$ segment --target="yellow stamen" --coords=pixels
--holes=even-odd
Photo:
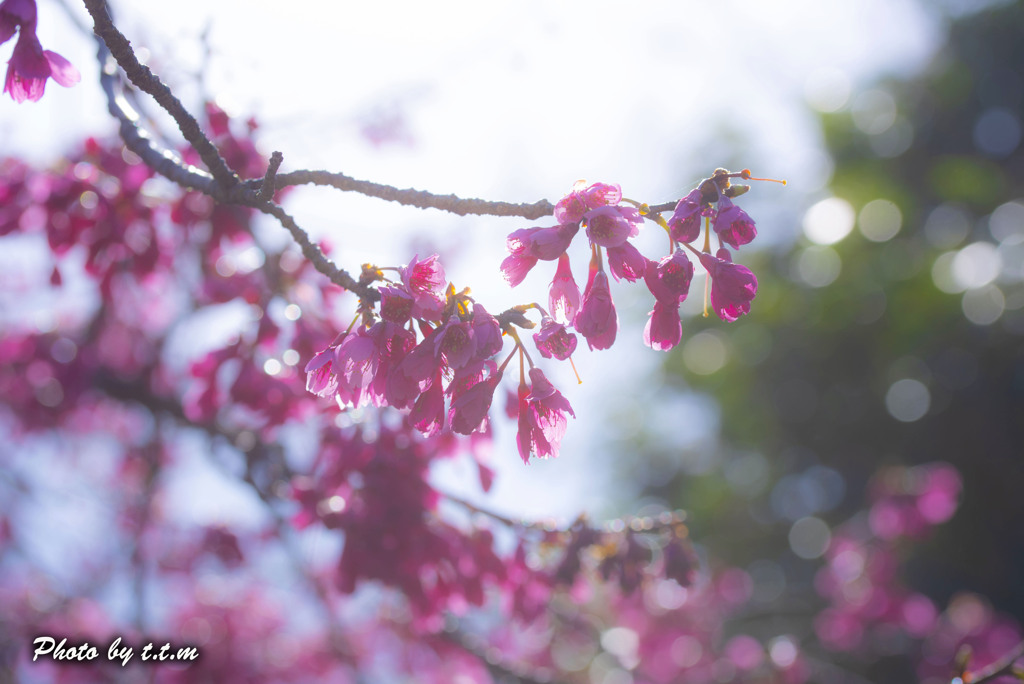
[[[786,180],[775,179],[769,178],[762,178],[752,177],[750,169],[743,169],[740,173],[740,177],[748,180],[752,180],[774,182],[780,183],[785,186],[788,184]]]
[[[706,318],[709,316],[708,305],[708,300],[710,275],[709,272],[705,280],[704,292],[703,305],[703,317]]]
[[[520,389],[526,387],[525,377],[524,358],[523,360],[524,350],[521,344],[519,348],[520,370]]]
[[[569,358],[570,363],[578,381],[578,384],[582,384],[582,380],[575,366],[575,365],[571,355]]]

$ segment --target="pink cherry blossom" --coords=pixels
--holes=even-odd
[[[455,369],[462,368],[474,355],[476,351],[476,343],[471,323],[467,321],[462,321],[456,316],[451,316],[448,321],[439,328],[435,342],[435,356],[442,357],[450,368]]]
[[[673,215],[668,221],[671,237],[680,242],[691,242],[697,239],[700,233],[700,220],[706,206],[703,201],[701,188],[696,188],[677,203]]]
[[[687,257],[683,250],[677,249],[673,254],[665,257],[659,262],[648,261],[644,277],[649,290],[657,300],[677,304],[683,301],[687,297],[694,270],[693,264]]]
[[[634,246],[627,241],[617,247],[608,247],[607,252],[609,269],[616,280],[624,279],[630,282],[635,282],[644,276],[646,268],[647,260]]]
[[[657,299],[644,331],[644,343],[655,350],[664,351],[672,349],[680,342],[682,333],[681,320],[678,309],[678,304],[668,303]]]
[[[616,247],[622,245],[629,238],[639,234],[639,228],[642,218],[637,210],[631,207],[606,206],[590,210],[584,216],[588,238],[594,244],[606,247]]]
[[[606,349],[612,346],[616,336],[618,324],[617,315],[611,295],[607,276],[604,271],[592,264],[588,284],[585,290],[582,305],[574,320],[574,327],[586,338],[590,349]]]
[[[52,77],[58,84],[67,87],[73,86],[80,81],[80,75],[77,69],[63,57],[56,53],[42,48],[34,32],[34,25],[30,29],[23,23],[8,68],[4,89],[16,102],[37,101],[43,96],[47,79]]]
[[[408,408],[441,370],[443,361],[436,353],[436,342],[439,336],[439,329],[431,332],[399,361],[390,367],[386,378],[384,395],[389,405],[398,408]]]
[[[478,429],[487,417],[496,387],[502,375],[496,368],[492,361],[487,361],[474,370],[467,370],[461,374],[457,373],[449,388],[452,398],[449,413],[449,421],[454,432],[467,435]]]
[[[617,205],[621,200],[622,195],[620,186],[616,184],[595,183],[585,188],[585,181],[579,181],[574,186],[573,191],[561,199],[556,205],[554,211],[555,218],[561,223],[579,223],[587,211],[599,207]]]
[[[719,199],[716,218],[713,224],[713,228],[721,241],[736,249],[752,241],[757,234],[755,224],[746,212],[737,206],[727,197],[723,195]]]
[[[505,258],[500,267],[503,277],[510,286],[514,287],[521,283],[529,272],[537,263],[538,259],[534,257],[513,254]]]
[[[580,227],[575,222],[551,227],[537,227],[516,230],[507,237],[507,246],[511,254],[515,255],[531,257],[541,260],[552,260],[556,259],[565,252]]]
[[[416,255],[408,265],[399,268],[399,273],[406,290],[413,298],[414,302],[412,316],[429,320],[438,320],[445,301],[444,290],[446,283],[446,275],[436,253],[421,261]]]
[[[409,321],[412,315],[414,300],[412,296],[403,288],[383,286],[378,289],[381,295],[380,314],[382,319],[398,324],[404,324]]]
[[[533,389],[527,393],[525,386],[521,386],[519,392],[519,416],[517,442],[521,458],[527,464],[531,455],[542,457],[557,457],[561,440],[564,435],[567,423],[566,413],[576,417],[569,403],[550,382],[539,368],[532,368],[529,373]]]
[[[304,370],[307,374],[306,390],[320,397],[331,397],[337,392],[338,380],[333,371],[333,365],[336,355],[336,347],[332,346],[320,352],[309,361]]]
[[[580,307],[580,291],[572,274],[568,254],[564,254],[559,257],[557,269],[549,290],[549,309],[554,319],[567,323],[572,321]]]
[[[730,322],[737,320],[739,316],[749,312],[751,302],[757,294],[757,279],[751,271],[742,265],[732,263],[728,250],[720,248],[716,256],[700,252],[700,261],[708,272],[708,276],[711,280],[711,289],[710,296],[712,307],[722,320]]]
[[[556,219],[560,223],[577,223],[582,220],[583,215],[589,208],[583,194],[585,181],[578,181],[574,186],[573,190],[567,195],[561,198],[556,204],[553,212]]]
[[[583,198],[586,205],[589,209],[593,209],[603,206],[613,206],[618,204],[622,198],[622,194],[621,187],[617,184],[609,184],[597,182],[591,185],[580,193]]]
[[[429,437],[435,435],[445,426],[445,405],[441,373],[439,369],[428,389],[417,398],[409,415],[409,420],[416,428]]]
[[[559,360],[566,360],[575,351],[577,344],[577,339],[575,334],[568,331],[564,325],[557,322],[549,316],[543,316],[540,330],[534,334],[533,338],[538,350],[544,358],[555,358]]]
[[[471,324],[473,337],[475,342],[475,354],[478,359],[487,359],[499,353],[504,345],[501,328],[496,318],[488,312],[483,305],[473,302],[473,316]]]

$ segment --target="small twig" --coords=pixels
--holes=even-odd
[[[666,211],[674,210],[679,200],[656,205],[652,205],[648,207],[649,213],[662,213]]]
[[[263,201],[271,202],[276,189],[276,179],[277,173],[283,161],[283,157],[282,153],[278,151],[274,151],[271,155],[267,171],[264,177],[259,191],[258,198]]]
[[[523,520],[518,521],[500,514],[481,507],[453,494],[442,492],[438,492],[442,497],[472,512],[486,516],[510,528],[521,527],[535,527],[537,523],[531,523]]]
[[[990,681],[1002,676],[1012,674],[1014,666],[1017,660],[1024,656],[1024,642],[1021,642],[1010,652],[1000,659],[986,667],[978,671],[965,673],[962,678],[956,678],[953,680],[954,684],[961,684],[957,679],[961,679],[962,684],[980,684]]]
[[[141,514],[134,537],[134,545],[131,555],[131,561],[134,570],[135,626],[138,632],[143,635],[146,631],[146,596],[147,564],[144,547],[144,537],[151,520],[154,495],[160,473],[159,443],[155,439],[143,448],[142,455],[146,469],[144,475],[145,479],[143,492],[137,503],[141,508]]]
[[[175,121],[185,139],[197,152],[222,190],[229,190],[238,184],[238,178],[228,166],[216,148],[203,132],[197,121],[171,91],[148,67],[139,62],[127,38],[114,26],[107,10],[105,0],[83,0],[94,22],[94,31],[103,41],[114,58],[134,85],[154,98],[157,102]]]

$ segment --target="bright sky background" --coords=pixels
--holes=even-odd
[[[798,235],[804,210],[823,197],[831,166],[822,150],[815,110],[841,110],[881,75],[908,75],[922,68],[941,42],[943,24],[913,0],[776,0],[661,1],[637,3],[632,10],[607,2],[270,2],[266,0],[180,0],[172,3],[115,3],[118,23],[149,64],[194,110],[202,93],[211,94],[234,115],[259,118],[261,149],[284,152],[284,169],[323,168],[403,187],[510,201],[557,200],[578,179],[621,183],[625,196],[655,204],[679,198],[717,166],[754,169],[755,174],[789,179],[790,185],[759,184],[742,203],[758,222],[762,246],[785,243]],[[709,438],[717,419],[707,404],[658,394],[655,369],[663,357],[642,345],[642,326],[651,301],[636,288],[613,288],[623,328],[614,351],[575,355],[586,384],[577,387],[569,369],[544,366],[578,411],[557,460],[521,465],[510,428],[498,433],[496,507],[526,515],[574,516],[582,508],[607,515],[600,459],[606,412],[628,413],[678,435],[680,445]],[[365,260],[384,265],[407,262],[412,242],[423,255],[434,245],[446,256],[447,275],[459,287],[469,285],[491,312],[528,301],[544,301],[554,265],[542,263],[514,293],[497,276],[506,233],[554,221],[451,217],[323,190],[302,190],[289,197],[288,208],[311,233],[331,239],[339,266],[355,270]],[[86,134],[114,134],[97,81],[94,42],[76,30],[60,3],[40,0],[40,39],[81,68],[84,83],[68,91],[51,83],[41,103],[17,105],[5,96],[0,102],[0,150],[49,161]],[[374,147],[360,129],[380,114],[398,117],[409,140]],[[663,244],[641,239],[641,250],[653,257]],[[468,480],[468,472],[443,475],[454,487]],[[79,21],[89,22],[83,7],[67,0]],[[573,258],[578,280],[586,274],[584,257]]]

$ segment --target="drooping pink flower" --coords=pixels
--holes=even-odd
[[[560,258],[566,251],[579,228],[578,223],[565,223],[557,226],[542,228],[538,227],[516,230],[507,237],[507,244],[510,254],[502,263],[501,268],[504,277],[513,287],[519,284],[536,264],[538,260],[552,260]]]
[[[578,286],[572,275],[568,254],[564,254],[559,257],[557,269],[549,290],[549,309],[554,319],[567,323],[572,321],[580,307],[580,294]]]
[[[516,230],[507,237],[507,246],[511,254],[515,255],[533,257],[540,260],[554,260],[566,251],[579,229],[578,223],[568,223],[550,227],[537,227]]]
[[[700,233],[700,220],[706,206],[703,202],[701,188],[696,188],[677,203],[673,215],[668,221],[671,237],[680,242],[691,242],[697,239]]]
[[[537,264],[538,260],[536,257],[517,255],[513,254],[505,258],[500,267],[503,276],[510,286],[514,287],[521,283],[532,268]]]
[[[700,261],[708,272],[708,276],[711,280],[711,288],[710,297],[712,306],[721,319],[728,322],[736,321],[739,316],[749,312],[751,302],[757,293],[757,279],[751,271],[742,265],[732,263],[730,253],[725,248],[719,249],[716,256],[700,252]]]
[[[418,398],[420,394],[441,371],[443,361],[436,353],[436,341],[439,335],[439,329],[430,332],[421,342],[405,355],[401,361],[391,366],[385,380],[385,390],[384,395],[388,405],[398,408],[408,408]]]
[[[449,388],[452,398],[448,416],[451,427],[454,432],[467,435],[478,429],[487,417],[497,384],[503,374],[496,370],[496,365],[491,361],[481,363],[475,370],[463,369],[463,373],[456,373]]]
[[[638,211],[632,207],[612,206],[604,206],[589,211],[583,216],[586,223],[587,236],[593,244],[605,247],[616,247],[622,245],[629,238],[639,234],[639,226],[642,222],[642,218]]]
[[[732,202],[730,198],[723,195],[719,199],[716,218],[713,224],[713,228],[721,241],[736,249],[752,241],[757,234],[755,224],[746,212]]]
[[[472,324],[468,321],[461,321],[458,316],[453,315],[438,330],[435,346],[435,356],[444,360],[451,369],[461,369],[474,355],[476,351],[476,342],[473,332]]]
[[[559,360],[566,360],[575,351],[577,344],[577,339],[575,334],[568,331],[564,325],[557,322],[549,316],[543,316],[540,330],[534,334],[533,338],[538,350],[544,358],[555,358]]]
[[[60,85],[67,87],[73,86],[80,81],[80,73],[68,60],[54,52],[43,49],[34,32],[35,27],[22,24],[12,56],[9,61],[4,90],[17,102],[37,101],[43,96],[47,79],[52,78]]]
[[[609,269],[616,280],[625,279],[630,282],[635,282],[644,276],[646,269],[647,259],[628,241],[616,247],[607,248],[608,263]]]
[[[675,347],[681,341],[682,327],[677,303],[671,303],[660,300],[656,300],[644,331],[644,343],[655,350],[666,351]]]
[[[525,385],[520,387],[519,396],[519,415],[517,443],[521,457],[527,464],[531,454],[540,457],[557,457],[561,440],[564,435],[567,423],[566,414],[575,415],[568,401],[550,382],[539,368],[532,368],[529,373],[533,389],[527,393]]]
[[[371,403],[376,406],[388,404],[387,393],[387,382],[393,368],[399,365],[415,346],[415,338],[412,332],[392,322],[381,321],[368,328],[360,328],[346,336],[336,349],[332,369],[337,378],[337,389],[336,398],[340,406],[358,407]]]
[[[490,358],[500,352],[504,344],[500,325],[495,317],[488,312],[483,305],[473,302],[472,332],[475,342],[475,355],[480,359]]]
[[[347,335],[335,351],[335,358],[333,362],[333,371],[338,378],[337,399],[340,406],[360,407],[370,402],[370,393],[366,391],[376,374],[379,360],[379,353],[375,342],[366,328],[358,328],[356,331]]]
[[[320,397],[331,397],[336,393],[338,386],[338,380],[333,371],[333,364],[336,354],[336,347],[332,346],[316,354],[307,364],[304,370],[307,374],[306,390]]]
[[[592,262],[590,270],[588,283],[584,293],[582,305],[574,320],[574,327],[586,338],[590,349],[607,349],[614,343],[618,324],[617,315],[611,295],[607,276],[604,271]]]
[[[551,445],[544,434],[543,430],[539,423],[538,416],[532,411],[528,401],[530,393],[530,388],[524,384],[520,386],[518,396],[517,445],[520,455],[524,463],[529,464],[529,457],[534,454],[548,454],[551,450]]]
[[[694,270],[693,266],[683,250],[678,249],[672,254],[665,257],[659,262],[648,261],[644,277],[646,285],[656,300],[668,303],[680,304],[687,297]]]
[[[409,414],[409,420],[416,428],[429,437],[435,435],[445,426],[445,406],[441,374],[439,369],[429,388],[418,397]]]
[[[372,402],[377,406],[388,405],[387,396],[387,384],[393,368],[397,367],[416,346],[415,334],[401,325],[385,320],[377,323],[370,328],[370,334],[375,343],[378,356],[377,367],[370,389]]]

